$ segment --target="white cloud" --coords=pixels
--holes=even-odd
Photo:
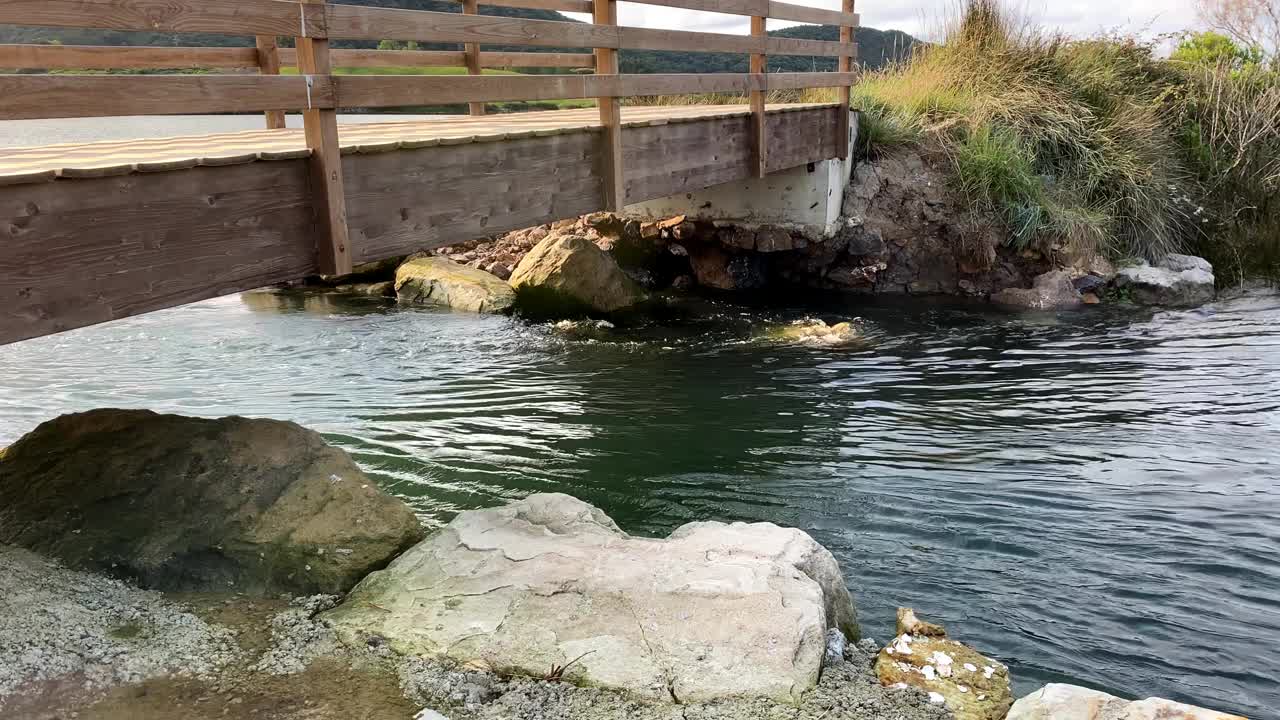
[[[1148,37],[1177,32],[1194,27],[1197,23],[1191,0],[1020,0],[1026,4],[1014,4],[1036,23],[1046,29],[1080,37],[1115,31],[1138,34]],[[749,30],[749,20],[745,17],[679,9],[621,1],[618,6],[620,24],[653,28],[746,34]],[[955,8],[954,0],[861,0],[857,6],[863,25],[880,29],[897,29],[919,36],[929,36],[950,8]],[[839,9],[839,0],[789,0],[807,6]],[[796,24],[770,20],[769,30]],[[575,16],[588,21],[588,16]]]

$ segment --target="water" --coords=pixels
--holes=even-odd
[[[233,413],[291,419],[319,430],[348,450],[383,486],[412,503],[426,523],[438,526],[461,509],[488,506],[535,491],[566,491],[601,506],[631,532],[658,536],[691,519],[764,520],[802,527],[834,551],[854,592],[866,633],[883,641],[891,631],[894,607],[907,604],[1012,667],[1020,694],[1048,681],[1073,681],[1128,696],[1158,695],[1273,719],[1280,704],[1280,467],[1280,298],[1244,298],[1188,312],[1143,313],[1104,308],[1057,316],[1010,316],[978,306],[855,301],[771,311],[716,303],[647,326],[571,334],[507,319],[392,307],[377,300],[254,292],[0,348],[0,446],[53,415],[103,406],[133,406],[210,416]],[[866,342],[844,347],[786,345],[759,339],[766,324],[812,314],[833,320],[858,314],[866,319]]]

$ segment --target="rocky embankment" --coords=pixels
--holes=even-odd
[[[292,423],[241,418],[199,419],[126,410],[101,410],[49,420],[0,455],[0,717],[152,720],[223,717],[610,720],[818,720],[823,718],[921,720],[1156,720],[1232,720],[1228,716],[1161,700],[1127,701],[1082,688],[1052,684],[1013,703],[1008,668],[903,609],[887,646],[862,637],[853,600],[833,555],[802,531],[766,523],[690,522],[661,539],[630,536],[599,509],[564,494],[533,495],[498,508],[464,511],[442,529],[425,536],[407,506],[373,486],[346,454]]]
[[[943,160],[922,151],[908,151],[858,165],[846,193],[839,228],[828,236],[777,226],[746,226],[676,217],[649,223],[601,212],[431,251],[434,260],[412,259],[398,270],[394,261],[362,268],[354,277],[324,279],[328,287],[358,294],[395,294],[402,302],[446,305],[463,310],[504,313],[519,308],[538,316],[605,315],[635,308],[652,292],[731,291],[759,293],[800,289],[859,294],[951,295],[985,299],[1003,307],[1028,310],[1058,310],[1109,301],[1171,306],[1193,306],[1214,299],[1213,269],[1201,258],[1173,254],[1153,264],[1143,261],[1117,268],[1101,256],[1078,254],[1065,244],[1016,249],[996,217],[976,211],[950,187]],[[512,293],[495,281],[508,282]]]

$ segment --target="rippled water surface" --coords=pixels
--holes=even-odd
[[[210,416],[237,414],[293,419],[324,432],[435,526],[462,509],[488,506],[535,491],[568,491],[602,507],[630,532],[660,535],[691,519],[767,520],[807,529],[837,554],[856,597],[866,634],[885,640],[897,605],[911,605],[1012,667],[1021,694],[1048,680],[1078,682],[1128,696],[1160,695],[1274,719],[1280,691],[1280,299],[1244,298],[1189,312],[1144,313],[1102,308],[1056,316],[1011,316],[969,306],[860,302],[769,311],[712,303],[648,326],[572,333],[502,318],[396,308],[377,301],[294,294],[251,293],[0,348],[0,446],[55,414],[103,406],[134,406]],[[865,317],[865,342],[845,347],[778,344],[760,338],[770,321],[785,322],[809,313],[830,320]]]

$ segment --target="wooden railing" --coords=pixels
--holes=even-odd
[[[333,4],[318,0],[0,0],[0,24],[179,33],[213,33],[256,37],[256,48],[29,46],[0,46],[0,68],[73,69],[208,69],[231,74],[138,75],[0,74],[0,119],[13,119],[242,112],[266,112],[268,127],[283,127],[283,110],[302,110],[321,224],[320,263],[323,273],[340,274],[350,270],[336,114],[337,109],[468,103],[477,114],[486,102],[597,98],[606,152],[605,207],[618,210],[624,201],[620,97],[720,92],[749,92],[754,121],[757,175],[764,174],[766,157],[765,96],[769,90],[836,86],[847,108],[856,46],[850,41],[858,20],[851,0],[844,0],[841,12],[769,0],[639,0],[648,4],[751,16],[750,36],[618,26],[616,0],[485,0],[485,4],[592,13],[592,24],[477,15],[477,0],[462,0],[464,13],[444,13]],[[749,73],[619,75],[617,52],[625,49],[744,53],[751,57]],[[839,42],[770,37],[764,32],[767,18],[841,26]],[[463,51],[330,50],[329,41],[341,39],[462,43]],[[433,66],[467,67],[468,76],[334,75],[333,67]],[[767,73],[768,55],[806,55],[838,58],[838,72]],[[594,68],[595,75],[483,75],[482,67]],[[482,51],[484,45],[590,49],[592,53]],[[839,156],[847,156],[848,125],[840,131]],[[281,66],[297,65],[298,76],[279,75]],[[295,48],[279,48],[280,36],[295,38]]]

